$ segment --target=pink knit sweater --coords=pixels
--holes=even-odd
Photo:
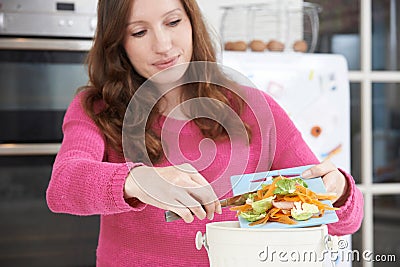
[[[63,126],[64,137],[61,148],[54,164],[52,176],[47,192],[47,204],[53,212],[81,215],[101,215],[101,224],[97,252],[97,267],[128,266],[174,266],[210,266],[205,248],[199,251],[195,248],[195,235],[197,231],[205,232],[205,225],[211,222],[207,219],[201,221],[197,219],[192,223],[187,224],[181,220],[169,223],[164,222],[164,211],[136,200],[125,201],[123,194],[124,183],[129,171],[136,163],[126,163],[123,157],[108,146],[102,133],[84,111],[81,105],[82,92],[76,96],[67,111]],[[316,163],[319,162],[303,140],[301,135],[282,108],[266,94],[254,89],[248,89],[249,97],[248,101],[266,100],[269,104],[273,117],[276,127],[276,131],[267,131],[262,134],[256,126],[264,122],[257,121],[248,108],[244,110],[242,117],[252,128],[253,136],[251,144],[232,148],[227,141],[199,144],[203,137],[193,122],[184,123],[173,119],[166,132],[166,138],[179,135],[179,148],[185,157],[177,157],[171,156],[156,166],[165,166],[189,162],[213,185],[218,196],[225,197],[231,195],[229,177],[235,174],[257,172]],[[340,222],[328,225],[330,234],[339,235],[353,233],[359,228],[363,215],[363,200],[361,192],[357,189],[351,176],[344,173],[348,181],[350,193],[350,197],[337,213]],[[234,212],[224,209],[222,215],[216,214],[213,221],[236,220]],[[259,102],[253,105],[252,109],[269,110]],[[160,118],[158,128],[164,124],[166,118]],[[268,141],[276,136],[276,143]],[[265,123],[264,129],[272,125]],[[273,158],[267,159],[273,152]],[[242,160],[245,153],[246,161]],[[233,149],[235,154],[231,155]]]

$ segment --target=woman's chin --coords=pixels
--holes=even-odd
[[[184,63],[186,64],[178,64],[160,71],[150,78],[150,79],[153,83],[165,85],[175,85],[173,86],[180,85],[176,83],[180,82],[186,71],[189,65],[190,64]]]

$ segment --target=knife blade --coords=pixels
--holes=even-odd
[[[219,200],[220,203],[222,208],[229,207],[244,205],[245,204],[249,194],[251,194],[256,192],[258,191],[251,191],[253,192],[248,192],[243,194]],[[180,219],[182,219],[179,215],[171,211],[165,211],[165,221],[167,222],[171,222]]]

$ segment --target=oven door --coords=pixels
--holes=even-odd
[[[0,140],[0,266],[16,267],[23,266],[55,266],[95,266],[95,256],[99,227],[99,216],[81,217],[63,214],[54,214],[47,207],[45,196],[55,156],[58,151],[62,137],[62,123],[65,112],[78,87],[87,84],[88,79],[83,62],[91,45],[91,40],[4,38],[0,39],[0,119],[1,123]]]
[[[97,244],[99,217],[95,216],[81,217],[63,214],[54,214],[48,209],[45,198],[45,194],[51,173],[54,156],[0,156],[0,266],[14,267],[27,266],[33,267],[82,266],[95,266],[95,252]]]
[[[64,114],[78,87],[87,84],[88,80],[85,68],[83,63],[90,45],[90,41],[84,40],[56,40],[12,38],[0,38],[0,120],[3,126],[0,132],[0,144],[58,143],[62,140],[61,126]]]

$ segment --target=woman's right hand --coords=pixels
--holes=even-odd
[[[162,209],[172,211],[182,217],[185,222],[189,223],[194,220],[194,215],[201,220],[205,218],[213,219],[215,213],[222,214],[221,206],[215,193],[211,186],[207,181],[194,167],[189,164],[180,165],[165,167],[154,167],[140,166],[132,169],[126,180],[124,189],[126,198],[130,198],[134,197],[143,202]]]

